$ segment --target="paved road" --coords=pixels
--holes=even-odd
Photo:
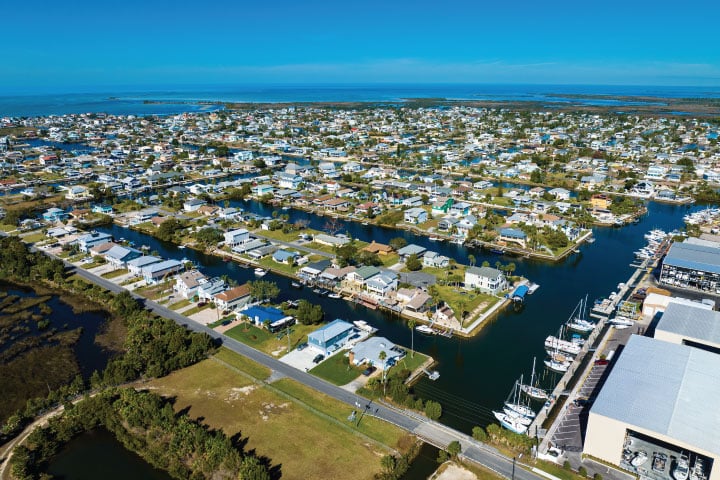
[[[145,298],[131,292],[134,297],[139,300],[150,310],[159,315],[175,321],[193,331],[205,333],[221,342],[224,346],[237,353],[247,357],[285,376],[295,380],[329,396],[348,404],[349,410],[356,407],[357,403],[365,407],[366,414],[380,418],[418,436],[427,442],[441,448],[445,447],[453,440],[461,441],[463,456],[484,466],[507,478],[513,476],[513,460],[502,455],[494,449],[473,439],[467,435],[414,413],[375,403],[314,376],[283,363],[273,357],[223,335],[205,326],[194,322],[176,312]],[[68,264],[78,275],[108,290],[118,293],[126,290],[117,284],[75,266]],[[545,480],[540,476],[520,468],[515,468],[514,477],[520,480]]]

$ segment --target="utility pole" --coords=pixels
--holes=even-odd
[[[515,472],[516,461],[516,457],[513,457],[512,471],[511,480],[514,480]]]

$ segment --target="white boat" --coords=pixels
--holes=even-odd
[[[563,361],[559,361],[553,358],[544,361],[545,364],[549,369],[559,373],[564,373],[568,371],[570,364],[568,360]]]
[[[504,410],[508,415],[512,416],[511,411],[515,414],[526,418],[531,421],[527,422],[528,426],[536,415],[534,411],[528,406],[521,402],[519,386],[522,382],[522,376],[519,383],[517,380],[514,385],[513,390],[504,404]]]
[[[648,458],[648,456],[647,452],[640,450],[642,451],[638,451],[631,461],[631,465],[636,468],[642,465],[647,462]]]
[[[513,410],[507,406],[503,407],[503,411],[507,416],[511,418],[518,423],[522,425],[528,426],[532,423],[532,419],[525,416]]]
[[[704,468],[704,464],[702,458],[696,457],[695,461],[689,475],[690,480],[705,480],[706,478]]]
[[[255,276],[261,277],[267,274],[268,271],[264,269],[260,268],[255,268],[254,271]]]
[[[531,379],[529,384],[524,384],[520,383],[519,387],[521,392],[534,399],[539,400],[544,400],[548,399],[548,393],[544,390],[537,386],[537,378],[535,374],[536,359],[534,356],[532,370]]]
[[[594,329],[596,325],[586,319],[587,295],[584,299],[582,298],[572,313],[570,318],[566,323],[567,328],[574,331],[582,333],[588,333]]]
[[[336,293],[331,293],[327,295],[328,297],[329,298],[338,299],[342,296],[340,294]]]
[[[186,247],[185,245],[180,245],[176,248],[183,249],[187,248]]]
[[[528,294],[532,294],[541,286],[538,284],[534,283],[530,282],[532,283],[528,284]]]
[[[581,349],[581,345],[553,336],[548,336],[545,341],[545,347],[552,350],[558,350],[558,351],[572,355],[576,355],[580,353]]]
[[[672,472],[672,476],[677,480],[687,480],[689,475],[689,459],[687,455],[681,455],[677,461],[676,465]]]
[[[634,326],[634,321],[626,317],[621,316],[617,316],[612,319],[608,322],[617,329],[625,329]]]
[[[454,243],[459,245],[463,245],[465,241],[463,238],[453,238],[451,241],[451,243]]]
[[[502,427],[519,434],[524,434],[527,432],[528,426],[521,423],[509,416],[504,412],[493,411],[493,413],[496,418],[500,423]]]
[[[415,328],[418,332],[431,335],[437,333],[432,328],[426,325],[417,325]]]
[[[429,237],[429,241],[438,241],[438,237],[434,236],[430,236],[432,237]]]

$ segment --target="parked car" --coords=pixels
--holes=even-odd
[[[298,344],[296,348],[298,351],[302,351],[303,350],[308,346],[307,342],[303,342],[299,344]]]
[[[605,359],[598,359],[593,363],[596,365],[607,365],[609,364],[609,360]]]
[[[361,373],[365,376],[370,376],[375,370],[376,372],[376,367],[372,366],[370,366]]]
[[[320,363],[325,357],[323,354],[317,354],[313,359],[313,363],[316,364]]]

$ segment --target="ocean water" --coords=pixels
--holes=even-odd
[[[0,116],[22,117],[98,112],[122,115],[169,115],[185,112],[212,111],[223,107],[219,105],[200,105],[192,102],[244,102],[267,103],[300,102],[369,102],[396,103],[415,98],[441,98],[457,100],[483,100],[574,103],[589,105],[626,106],[659,103],[626,101],[604,98],[574,98],[575,95],[600,96],[629,96],[671,98],[720,98],[720,87],[603,86],[581,85],[488,85],[449,84],[417,85],[382,84],[378,85],[283,85],[209,86],[121,89],[83,93],[62,93],[30,95],[0,95]],[[144,103],[147,101],[159,101],[163,103]]]

